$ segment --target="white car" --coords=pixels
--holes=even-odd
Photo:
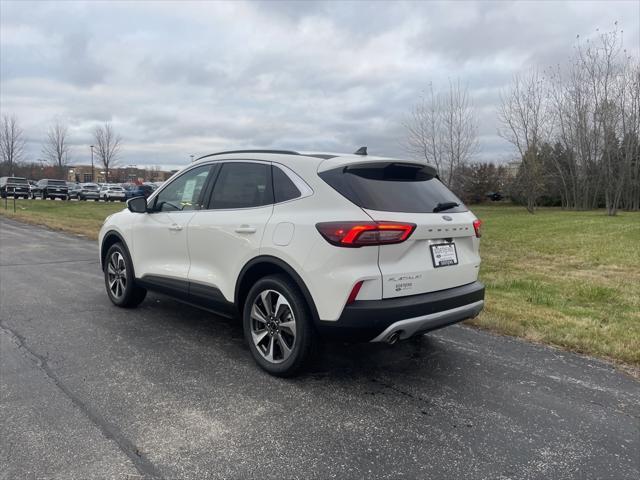
[[[123,187],[116,185],[112,185],[106,184],[101,187],[99,194],[99,198],[105,201],[116,201],[114,200],[122,201],[126,201],[126,193]]]
[[[148,198],[130,198],[126,209],[107,218],[98,238],[107,294],[115,306],[134,307],[144,300],[147,288],[222,314],[242,317],[246,340],[257,363],[273,375],[294,375],[310,356],[314,345],[321,336],[391,343],[476,316],[483,308],[484,286],[478,282],[480,222],[438,179],[435,169],[420,162],[368,156],[362,148],[355,154],[318,154],[281,151],[235,151],[206,155],[182,170]]]

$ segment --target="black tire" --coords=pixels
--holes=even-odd
[[[126,249],[123,244],[118,242],[111,246],[106,255],[103,267],[105,286],[108,296],[114,305],[123,308],[135,308],[145,299],[147,290],[135,284],[135,276],[132,262]],[[124,265],[124,272],[121,276],[125,281],[116,286],[116,292],[112,291],[110,279],[112,275],[109,267],[121,262],[112,260],[115,255],[119,255]],[[119,295],[115,294],[119,291],[123,292]],[[124,289],[122,287],[124,282]]]
[[[41,198],[42,200],[46,200],[46,197],[47,199],[44,189],[41,193]]]
[[[246,299],[243,310],[243,324],[245,340],[249,346],[252,356],[258,365],[272,375],[282,377],[289,377],[298,373],[313,356],[317,339],[308,305],[295,283],[285,275],[271,275],[258,280],[250,290]],[[254,340],[252,333],[253,324],[258,325],[262,324],[252,319],[251,311],[254,304],[260,296],[264,291],[272,291],[274,295],[283,295],[288,304],[285,308],[289,308],[293,315],[293,320],[295,324],[295,332],[288,357],[284,357],[284,351],[278,345],[276,338],[263,337],[269,342],[269,347],[273,344],[271,357],[275,358],[274,350],[279,349],[283,358],[278,363],[269,361],[259,349]],[[277,336],[287,331],[278,329]]]

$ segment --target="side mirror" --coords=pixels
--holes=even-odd
[[[145,197],[135,197],[127,200],[127,206],[130,211],[134,213],[147,213],[147,202]]]

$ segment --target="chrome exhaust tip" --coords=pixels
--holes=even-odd
[[[396,331],[392,333],[386,338],[386,342],[390,345],[391,345],[395,344],[398,340],[402,332],[400,331]]]

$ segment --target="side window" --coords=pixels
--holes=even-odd
[[[273,183],[275,203],[279,203],[299,197],[302,194],[289,177],[278,167],[274,166],[272,170],[273,174]]]
[[[215,184],[212,196],[208,208],[213,209],[230,209],[247,208],[273,204],[273,195],[269,164],[232,162],[223,164]]]
[[[211,169],[211,165],[205,165],[193,169],[186,173],[178,177],[166,186],[158,195],[155,200],[154,207],[154,211],[172,211],[195,210],[202,208],[200,201],[201,193]]]

